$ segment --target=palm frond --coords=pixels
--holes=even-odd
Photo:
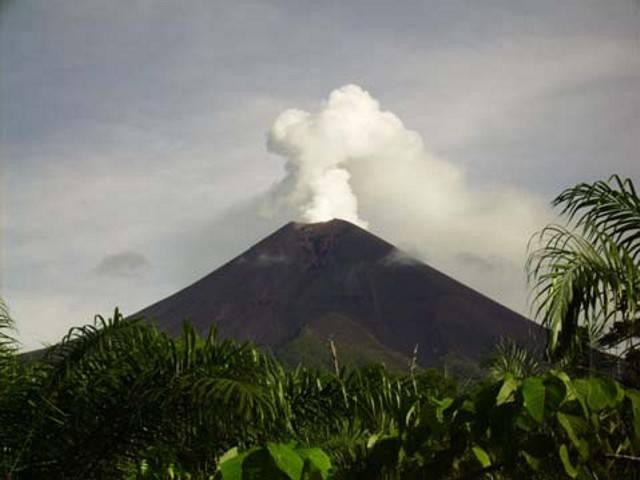
[[[12,333],[16,327],[10,314],[8,306],[2,298],[0,298],[0,357],[5,359],[15,354],[17,341],[14,338]]]
[[[552,203],[556,206],[562,206],[562,212],[568,216],[568,226],[549,225],[533,238],[538,247],[530,251],[526,266],[530,282],[533,286],[533,301],[536,315],[551,332],[549,345],[551,353],[567,352],[587,337],[594,347],[613,323],[634,321],[640,308],[640,267],[638,261],[640,253],[640,200],[631,181],[614,176],[607,182],[601,181],[590,184],[583,183],[562,192]],[[607,337],[607,347],[611,347],[611,338]]]
[[[79,372],[85,367],[98,368],[97,358],[101,357],[102,362],[108,357],[113,359],[122,355],[127,352],[133,352],[144,347],[144,338],[153,332],[141,319],[125,319],[117,307],[112,317],[106,319],[100,315],[94,316],[94,323],[80,327],[74,327],[65,335],[61,341],[48,349],[44,357],[45,362],[53,366],[57,372],[53,374],[54,378],[74,371]]]
[[[607,181],[598,181],[592,184],[582,183],[565,190],[553,201],[553,205],[562,207],[562,213],[567,215],[589,240],[597,240],[601,234],[605,234],[618,244],[620,248],[625,248],[635,261],[640,254],[640,199],[631,180],[614,175]]]
[[[504,380],[505,376],[509,374],[516,378],[522,378],[540,373],[541,369],[541,365],[535,355],[527,349],[517,345],[514,341],[506,339],[501,339],[486,363],[488,370],[489,377],[494,381],[499,381]]]
[[[534,302],[537,306],[536,314],[551,331],[550,345],[552,350],[557,347],[561,331],[566,336],[572,335],[582,323],[595,335],[599,334],[605,324],[615,317],[628,318],[635,314],[637,302],[628,300],[637,298],[640,290],[640,272],[628,251],[604,235],[600,235],[595,243],[561,226],[551,225],[540,233],[542,247],[532,252],[528,259],[527,269],[534,288]]]

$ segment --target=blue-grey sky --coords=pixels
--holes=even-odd
[[[369,229],[519,311],[525,311],[522,238],[551,215],[545,204],[561,189],[579,181],[603,178],[615,173],[640,179],[640,6],[633,0],[484,0],[311,2],[305,1],[6,0],[0,3],[0,152],[2,160],[2,296],[9,302],[26,348],[53,341],[71,327],[119,305],[130,313],[180,288],[213,269],[299,212],[299,205],[272,201],[277,195],[289,200],[290,168],[296,161],[267,152],[266,134],[282,112],[293,107],[314,113],[332,111],[329,93],[348,84],[357,84],[425,142],[423,150],[400,165],[390,152],[375,154],[375,161],[349,165],[350,184]],[[450,218],[440,218],[427,205],[454,204]]]

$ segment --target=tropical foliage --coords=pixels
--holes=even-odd
[[[14,327],[13,321],[10,315],[8,307],[2,298],[0,298],[0,368],[6,367],[7,362],[10,362],[12,358],[12,353],[14,352],[16,343],[14,339],[11,335],[11,333]]]
[[[488,378],[496,381],[500,380],[504,380],[507,375],[511,375],[517,378],[523,378],[537,374],[542,371],[542,366],[539,359],[539,355],[519,345],[514,341],[510,339],[501,339],[484,363],[485,363]]]
[[[109,479],[131,478],[308,479],[516,478],[627,478],[637,469],[640,446],[640,393],[610,379],[592,377],[573,379],[559,371],[521,377],[505,371],[500,380],[489,380],[465,391],[458,391],[454,381],[432,370],[415,369],[406,376],[393,375],[380,366],[326,372],[300,367],[286,371],[277,361],[247,344],[217,339],[215,329],[204,339],[187,325],[179,338],[171,338],[141,320],[124,320],[118,310],[110,320],[97,317],[95,325],[74,329],[38,361],[16,363],[3,375],[0,402],[0,469],[12,478]]]
[[[181,334],[172,338],[142,319],[124,319],[118,310],[108,320],[97,315],[94,324],[72,329],[61,341],[36,357],[18,358],[12,332],[13,324],[4,302],[0,307],[0,475],[7,479],[150,479],[273,480],[562,479],[638,478],[640,470],[640,392],[629,376],[620,381],[569,366],[567,360],[591,356],[598,345],[625,357],[629,364],[637,353],[639,297],[640,205],[632,183],[615,177],[609,182],[579,185],[562,193],[555,201],[569,217],[569,226],[548,226],[538,236],[540,242],[528,262],[542,321],[550,330],[549,352],[561,362],[550,363],[506,340],[486,362],[486,377],[460,388],[454,380],[436,370],[419,369],[414,359],[404,375],[393,373],[378,365],[355,368],[341,366],[334,350],[334,372],[304,367],[286,368],[272,356],[247,343],[218,338],[215,327],[204,338],[186,323]]]
[[[241,480],[248,477],[294,480],[314,479],[321,480],[329,478],[331,467],[331,460],[320,448],[300,448],[292,444],[280,444],[268,442],[265,446],[257,447],[239,453],[236,447],[232,449],[220,458],[218,469],[214,480]]]
[[[583,356],[597,348],[606,349],[639,365],[637,347],[640,335],[640,199],[631,180],[613,176],[610,180],[579,184],[562,192],[553,202],[567,218],[567,225],[548,225],[535,238],[537,247],[533,250],[526,265],[533,283],[538,315],[550,330],[550,352],[555,358]]]

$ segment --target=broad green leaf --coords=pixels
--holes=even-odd
[[[572,382],[573,389],[575,393],[578,398],[584,398],[586,402],[586,400],[589,395],[590,389],[590,384],[588,379],[581,378],[579,379],[574,379]]]
[[[578,443],[577,447],[580,458],[584,461],[588,460],[589,456],[589,444],[586,440],[581,438]]]
[[[537,423],[533,420],[532,420],[531,416],[523,412],[519,412],[514,420],[514,425],[520,430],[526,432],[530,432],[538,427]]]
[[[293,477],[286,473],[277,465],[275,460],[268,448],[263,447],[254,449],[245,457],[242,463],[242,475],[241,480],[250,480],[266,478],[276,480],[299,480],[301,475],[297,477]]]
[[[567,448],[565,444],[562,444],[559,449],[559,455],[562,463],[564,467],[566,473],[572,478],[577,478],[578,472],[571,462]]]
[[[586,400],[581,395],[576,386],[569,376],[563,371],[556,370],[552,370],[551,375],[561,381],[564,385],[565,391],[564,399],[559,403],[557,408],[564,403],[569,402],[576,400],[581,406],[585,415],[587,415]],[[553,392],[548,395],[551,396],[551,400],[553,400]]]
[[[367,445],[367,449],[371,449],[377,442],[380,436],[380,434],[376,433],[377,434],[373,434],[368,438]]]
[[[442,399],[441,400],[434,397],[430,397],[429,399],[431,403],[435,404],[437,406],[443,410],[446,410],[453,403],[454,399],[452,398],[446,397]]]
[[[331,460],[325,452],[319,448],[307,448],[305,449],[296,449],[297,453],[301,456],[305,463],[304,471],[310,480],[324,480],[328,478],[331,467]]]
[[[222,456],[218,465],[218,471],[215,478],[222,480],[242,480],[243,472],[243,463],[248,454],[252,452],[253,450],[237,454],[237,448],[233,448],[227,452]]]
[[[568,388],[569,393],[568,398],[577,400],[581,407],[584,415],[587,417],[590,415],[589,408],[587,404],[587,398],[589,394],[589,382],[585,379],[574,379]]]
[[[624,398],[624,394],[618,385],[614,380],[607,378],[602,378],[592,377],[587,379],[580,379],[573,381],[576,389],[582,397],[586,400],[587,404],[592,411],[599,411],[608,407],[614,407]]]
[[[555,412],[568,398],[568,390],[566,385],[563,380],[554,375],[549,375],[544,379],[545,393],[545,407],[552,412]]]
[[[277,467],[292,480],[299,480],[301,479],[304,466],[304,461],[296,451],[289,445],[278,443],[267,443],[267,448]]]
[[[573,422],[577,417],[572,416],[565,414],[561,412],[557,412],[557,417],[558,421],[563,428],[567,434],[572,443],[577,447],[579,444],[579,438],[574,429]]]
[[[614,407],[623,397],[623,396],[617,382],[609,378],[598,378],[594,377],[589,379],[589,393],[587,397],[587,402],[592,410],[597,411],[607,407]]]
[[[585,433],[590,428],[587,422],[583,418],[558,412],[557,415],[558,421],[569,437],[573,445],[577,448],[581,458],[585,461],[589,456],[589,445],[587,441],[579,436]]]
[[[496,405],[501,405],[507,402],[511,399],[513,393],[518,387],[518,381],[514,378],[512,374],[508,373],[505,376],[503,383],[500,389],[496,398]]]
[[[530,377],[525,379],[522,387],[522,391],[524,403],[524,406],[533,418],[540,423],[542,422],[544,417],[545,395],[545,387],[541,378],[537,377]]]
[[[636,436],[640,439],[640,391],[628,389],[626,393],[627,398],[630,400],[633,417],[633,423]]]
[[[476,411],[476,404],[472,401],[468,400],[464,400],[462,404],[459,408],[459,411],[462,411],[470,413],[475,413]]]
[[[490,466],[492,462],[491,461],[489,454],[482,448],[481,447],[476,445],[472,447],[472,450],[477,460],[479,461],[483,468],[486,468]]]
[[[219,458],[218,463],[221,464],[239,455],[238,449],[237,447],[233,447],[226,452]]]
[[[573,389],[572,383],[570,378],[567,373],[561,370],[552,370],[551,369],[550,374],[559,379],[563,382],[568,392],[571,392]]]
[[[522,454],[529,465],[534,471],[539,471],[541,466],[541,460],[529,454],[526,451],[522,451]]]

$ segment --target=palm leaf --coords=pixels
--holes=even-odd
[[[615,174],[607,182],[599,181],[592,184],[582,183],[563,191],[553,202],[553,206],[562,206],[562,213],[567,214],[570,221],[574,221],[576,225],[588,239],[596,239],[601,234],[606,234],[622,248],[626,248],[634,260],[640,255],[640,199],[637,194],[633,182],[629,179],[622,179]]]
[[[554,205],[563,207],[562,212],[568,216],[568,226],[549,225],[532,239],[539,247],[531,249],[526,266],[533,291],[535,314],[550,331],[549,347],[552,353],[565,352],[586,334],[593,344],[604,336],[612,324],[619,321],[634,321],[640,305],[640,268],[637,261],[640,250],[640,200],[631,181],[614,176],[609,181],[578,185],[561,193],[554,201]],[[612,343],[609,336],[608,347]]]
[[[12,317],[10,315],[9,308],[2,298],[0,298],[0,351],[6,351],[13,350],[16,341],[9,332],[13,331],[15,327]]]

